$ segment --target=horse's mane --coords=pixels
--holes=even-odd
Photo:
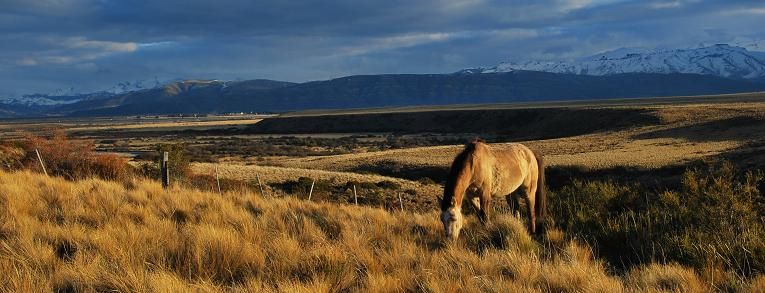
[[[454,188],[459,177],[459,173],[463,170],[470,161],[469,159],[475,149],[478,143],[483,143],[484,141],[479,138],[477,138],[466,144],[464,148],[456,157],[452,163],[446,182],[444,191],[444,196],[440,203],[441,209],[442,211],[446,210],[452,206]]]

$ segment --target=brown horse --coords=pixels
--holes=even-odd
[[[514,191],[520,190],[525,199],[529,218],[529,229],[532,233],[536,233],[536,221],[544,216],[546,197],[544,187],[544,167],[542,157],[536,154],[527,147],[521,144],[510,144],[509,148],[501,150],[492,150],[490,146],[477,140],[466,145],[464,149],[453,161],[444,191],[444,196],[440,200],[442,213],[441,217],[447,237],[456,239],[462,227],[463,217],[461,210],[463,199],[467,193],[476,209],[480,220],[485,224],[489,219],[489,213],[491,209],[491,199],[495,196],[505,196],[514,213],[518,214],[519,207],[517,195],[513,195]]]

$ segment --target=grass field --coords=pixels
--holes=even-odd
[[[156,182],[134,181],[122,184],[97,180],[67,181],[24,172],[12,173],[0,172],[0,236],[0,289],[8,292],[59,291],[153,291],[157,292],[226,291],[334,292],[341,291],[390,292],[404,291],[575,292],[671,291],[697,292],[715,289],[694,271],[677,265],[653,264],[636,268],[621,277],[609,274],[587,246],[566,240],[560,231],[550,230],[539,240],[531,239],[520,220],[508,215],[499,215],[488,228],[477,227],[476,221],[470,220],[462,238],[456,243],[444,243],[436,213],[390,213],[377,209],[330,204],[320,204],[292,199],[271,199],[244,192],[228,192],[222,195],[176,188],[164,191]],[[741,290],[765,290],[765,278],[760,277],[739,286]]]

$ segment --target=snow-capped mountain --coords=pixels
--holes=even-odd
[[[0,97],[0,104],[16,105],[21,106],[54,106],[72,104],[85,100],[90,99],[107,98],[112,96],[129,92],[157,88],[164,86],[164,85],[178,80],[173,80],[165,82],[160,82],[156,77],[152,79],[120,82],[112,86],[102,90],[85,92],[78,92],[75,88],[63,89],[57,89],[49,93],[41,94],[42,93],[24,95],[17,97]]]
[[[656,49],[652,50],[637,48],[624,48],[606,52],[568,62],[543,62],[539,61],[507,62],[491,67],[467,69],[459,72],[468,74],[509,72],[517,70],[538,71],[558,73],[589,75],[609,75],[625,73],[683,73],[713,75],[727,78],[757,80],[765,80],[765,52],[750,51],[742,47],[723,44],[713,45],[690,49]]]
[[[59,105],[72,104],[78,102],[82,100],[78,95],[68,96],[51,96],[43,94],[33,94],[31,95],[25,95],[20,97],[4,98],[0,98],[0,103],[5,104],[27,106],[52,106]]]
[[[145,80],[127,81],[118,83],[109,88],[102,91],[113,94],[119,94],[127,92],[147,89],[158,88],[171,81],[160,82],[155,76],[154,79],[148,80],[150,79]]]

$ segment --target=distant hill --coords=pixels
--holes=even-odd
[[[188,81],[172,84],[162,88],[128,93],[93,102],[69,104],[57,108],[58,113],[76,115],[117,115],[228,112],[277,112],[310,109],[330,109],[422,105],[432,105],[590,99],[716,94],[759,91],[765,90],[765,83],[694,74],[647,74],[643,73],[594,76],[527,71],[515,71],[507,73],[483,74],[423,74],[363,75],[297,84],[276,82],[254,82],[250,81],[228,84],[220,82]]]
[[[191,80],[172,82],[159,87],[116,94],[112,93],[96,93],[63,98],[41,96],[36,98],[39,103],[0,103],[0,117],[54,115],[95,116],[196,113],[252,112],[280,112],[313,109],[335,109],[425,105],[496,103],[646,97],[735,93],[761,91],[765,90],[765,81],[725,78],[712,75],[688,74],[626,73],[598,76],[515,70],[507,73],[458,74],[402,74],[349,76],[330,80],[296,83],[268,80],[229,81],[209,80]]]
[[[229,96],[248,96],[261,92],[294,85],[294,83],[288,82],[258,79],[260,80],[234,81],[219,81],[191,80],[175,82],[153,89],[125,93],[104,99],[94,100],[84,103],[70,104],[56,109],[61,113],[73,115],[120,115],[153,114],[194,113],[229,112],[239,112],[242,105],[234,106],[228,104]]]

